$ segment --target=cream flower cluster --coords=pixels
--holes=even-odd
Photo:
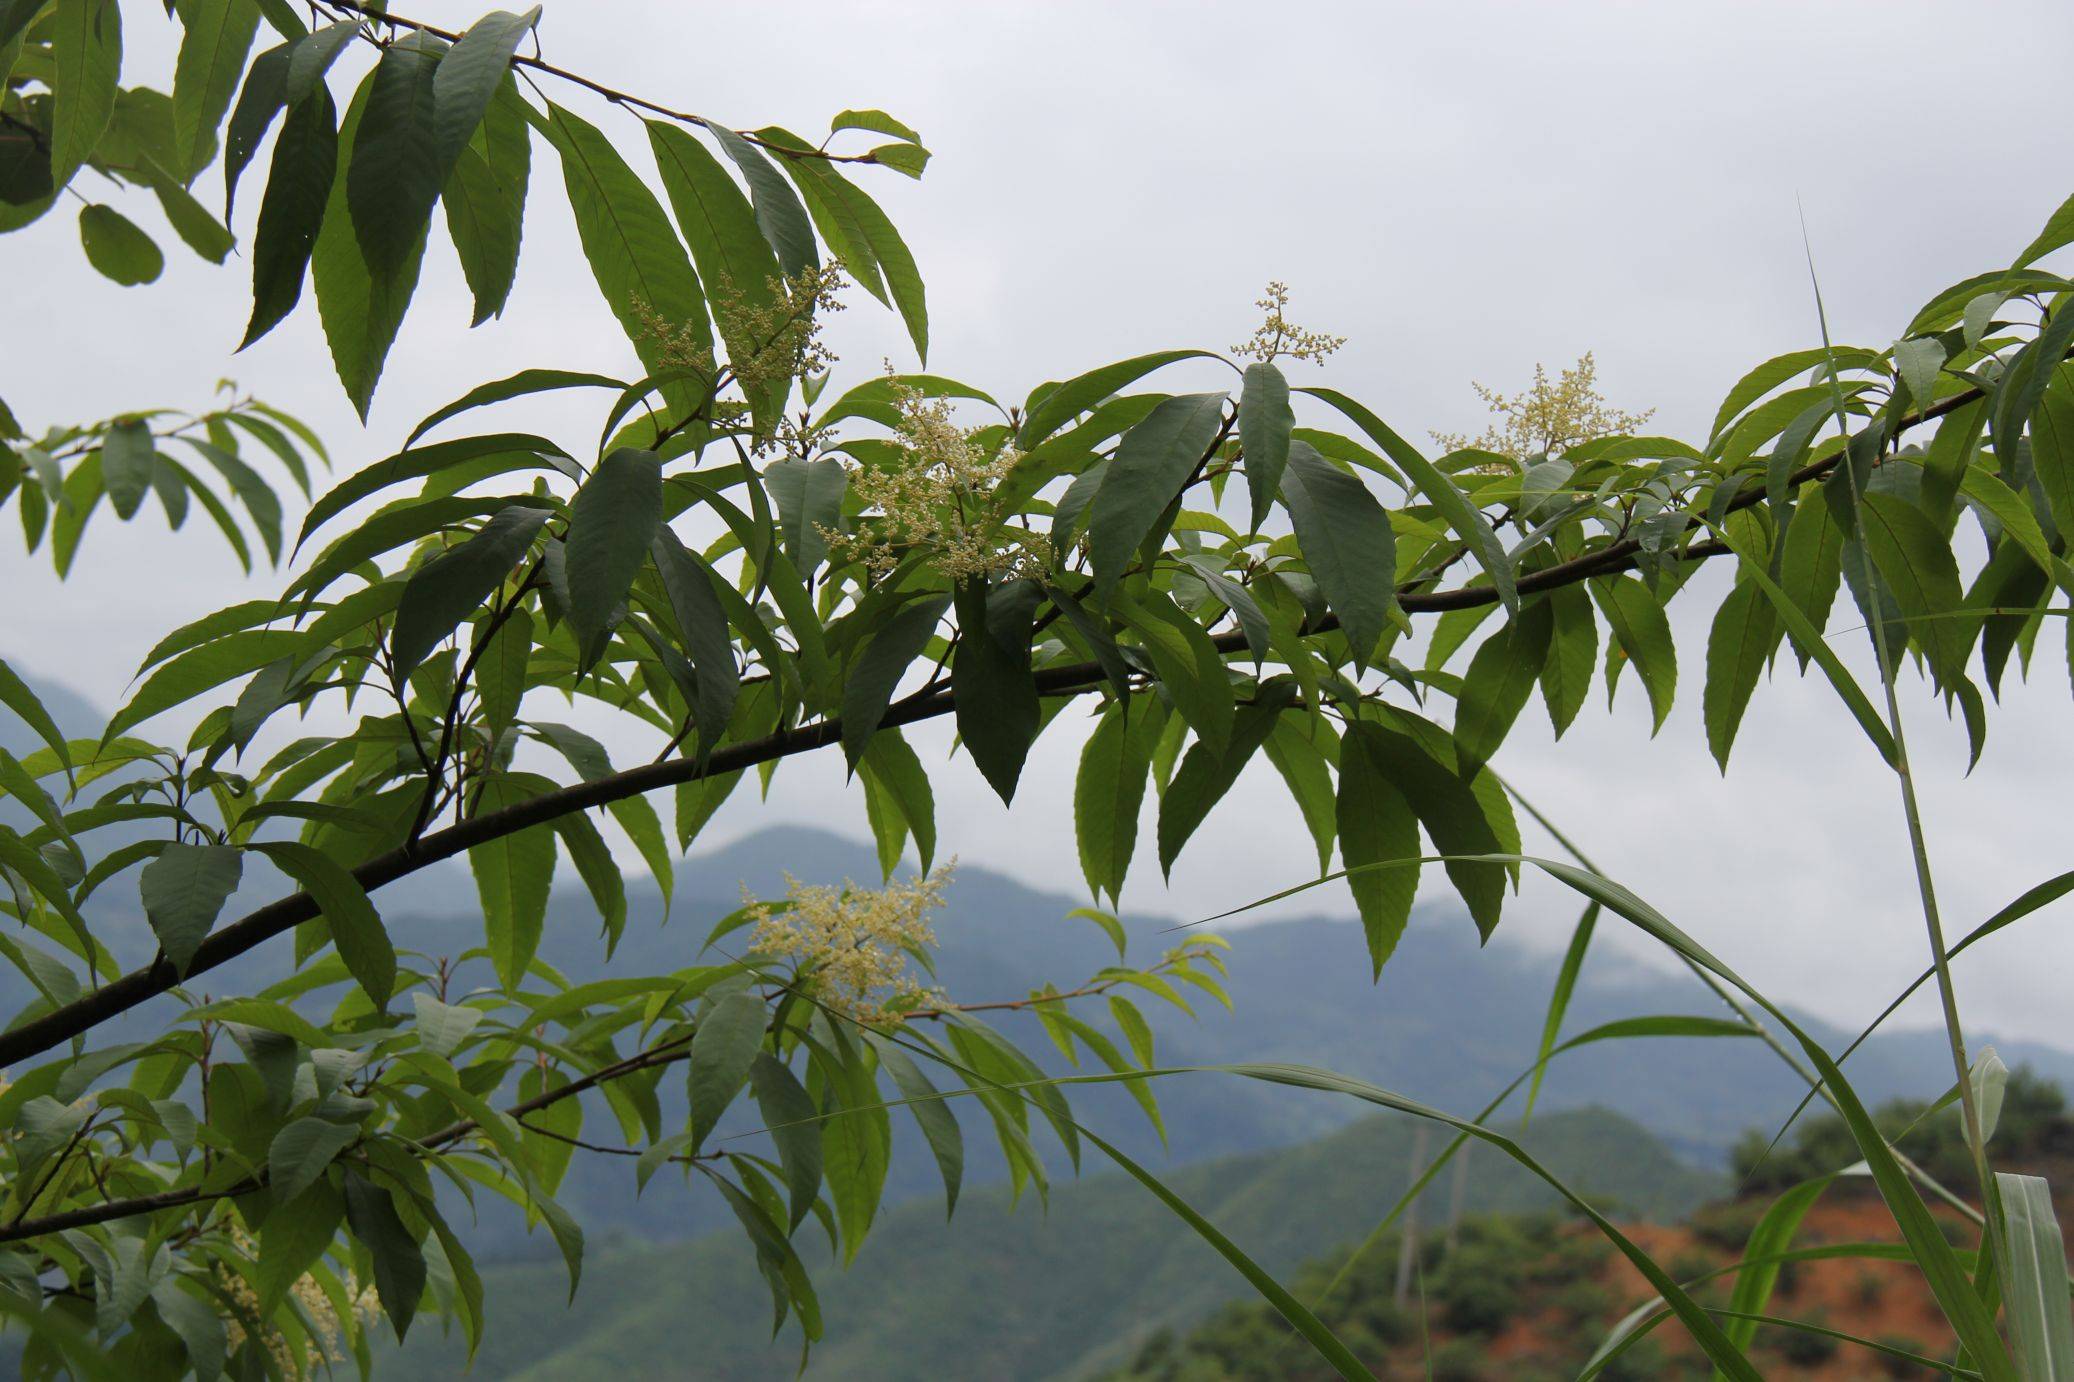
[[[850,489],[875,514],[862,521],[855,533],[845,534],[823,525],[821,531],[836,559],[860,562],[877,575],[892,571],[908,547],[929,549],[931,565],[948,580],[1033,574],[1045,564],[1037,548],[1022,536],[1004,533],[995,490],[1021,460],[1021,453],[1006,443],[988,445],[978,430],[959,427],[949,398],[929,398],[913,387],[896,388],[897,432],[906,452],[902,465],[851,468]]]
[[[249,1336],[248,1330],[257,1329],[279,1373],[286,1378],[300,1376],[350,1360],[341,1338],[341,1321],[331,1299],[313,1275],[303,1274],[288,1291],[310,1328],[300,1359],[283,1331],[261,1320],[257,1292],[242,1274],[219,1262],[215,1270],[218,1285],[232,1310],[226,1325],[228,1351],[234,1354]],[[374,1287],[360,1284],[349,1272],[344,1283],[362,1327],[379,1317],[380,1308]],[[258,1243],[242,1225],[232,1224],[228,1234],[236,1250],[255,1260],[260,1252]]]
[[[1321,364],[1346,344],[1347,338],[1303,329],[1288,321],[1285,314],[1290,295],[1287,284],[1272,280],[1266,287],[1266,295],[1254,304],[1266,313],[1265,320],[1248,341],[1232,346],[1233,353],[1267,363],[1279,357]]]
[[[758,908],[750,945],[759,953],[791,957],[817,1001],[856,1020],[871,1022],[894,1020],[924,992],[910,968],[910,957],[936,943],[926,915],[941,905],[955,859],[933,872],[875,890],[862,888],[846,880],[842,887],[804,884],[787,873],[786,908]]]
[[[1586,352],[1572,369],[1563,370],[1556,381],[1550,382],[1544,366],[1536,364],[1533,383],[1524,393],[1508,397],[1479,383],[1471,385],[1499,420],[1475,440],[1454,434],[1433,433],[1434,440],[1451,451],[1474,447],[1523,463],[1536,456],[1555,454],[1586,441],[1603,437],[1630,434],[1652,417],[1654,410],[1632,413],[1610,407],[1597,389],[1594,354]]]

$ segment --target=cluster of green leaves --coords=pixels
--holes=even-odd
[[[53,427],[31,440],[0,404],[0,506],[14,500],[28,550],[33,553],[49,538],[52,563],[60,576],[70,573],[88,524],[104,499],[117,518],[129,522],[155,497],[170,529],[180,530],[195,504],[209,517],[248,574],[253,568],[253,537],[273,563],[283,556],[284,512],[280,493],[251,462],[253,442],[262,458],[284,470],[305,501],[313,495],[311,461],[328,467],[329,459],[319,439],[301,421],[262,402],[243,397],[199,415],[157,409],[81,426]],[[231,502],[246,513],[241,525]]]
[[[911,844],[926,870],[936,849],[934,790],[906,727],[949,716],[978,772],[1007,801],[1038,739],[1076,698],[1092,711],[1074,798],[1079,851],[1095,900],[1123,889],[1149,781],[1164,870],[1256,757],[1280,773],[1327,869],[1337,850],[1379,972],[1401,935],[1423,863],[1437,862],[1487,936],[1523,863],[1511,798],[1489,765],[1537,688],[1558,734],[1631,667],[1660,727],[1678,684],[1668,606],[1705,559],[1732,554],[1738,575],[1709,636],[1704,721],[1723,765],[1754,688],[1785,646],[1832,681],[1884,758],[1899,763],[1895,737],[1824,636],[1842,587],[1888,646],[1911,652],[1979,744],[2012,652],[2025,664],[2069,577],[2072,284],[2030,264],[2074,237],[2070,209],[2017,262],[1939,293],[1889,350],[1826,346],[1764,363],[1733,388],[1703,446],[1660,437],[1604,437],[1521,461],[1469,448],[1430,458],[1348,395],[1200,350],[1160,351],[1040,386],[1014,407],[944,375],[892,375],[830,397],[810,342],[824,252],[927,342],[922,281],[891,222],[836,165],[859,160],[920,173],[914,132],[876,111],[834,120],[897,142],[840,158],[776,128],[744,133],[686,116],[646,124],[660,196],[598,127],[518,86],[516,50],[538,15],[491,14],[460,36],[357,9],[313,33],[281,4],[188,4],[171,118],[189,182],[227,111],[226,200],[278,125],[255,238],[253,341],[286,315],[310,275],[341,380],[364,413],[415,286],[434,208],[441,203],[483,321],[510,291],[534,134],[556,154],[588,264],[641,360],[638,379],[544,366],[474,388],[311,504],[295,549],[324,534],[279,599],[245,601],[168,634],[100,740],[67,742],[11,671],[0,698],[48,742],[0,765],[0,787],[36,824],[0,828],[0,908],[22,925],[2,949],[35,991],[0,1035],[0,1063],[22,1072],[3,1104],[16,1296],[55,1291],[40,1339],[55,1357],[92,1329],[138,1371],[212,1371],[235,1322],[247,1367],[299,1370],[321,1325],[297,1285],[370,1282],[399,1330],[427,1299],[479,1331],[471,1271],[430,1187],[493,1188],[543,1222],[576,1264],[577,1230],[551,1198],[583,1119],[610,1116],[642,1175],[678,1158],[737,1208],[784,1316],[818,1327],[792,1235],[817,1211],[850,1254],[877,1204],[889,1098],[911,1103],[955,1194],[955,1127],[923,1064],[985,1107],[1015,1177],[1040,1182],[1032,1109],[1072,1157],[1089,1140],[1205,1235],[1338,1366],[1359,1367],[1317,1319],[1159,1181],[1075,1123],[1057,1082],[955,1002],[930,1011],[947,1040],[842,1013],[775,957],[575,984],[537,959],[549,888],[564,854],[598,906],[607,958],[625,919],[624,880],[592,810],[605,812],[660,881],[747,772],[841,746],[889,875]],[[90,120],[121,18],[108,0],[10,0],[0,30],[26,65],[8,82],[9,156],[61,185],[117,127]],[[1999,1377],[1992,1313],[1930,1222],[1918,1191],[1825,1052],[1664,918],[1590,871],[1540,863],[1601,908],[1629,920],[1771,1014],[1830,1091],[1977,1364]],[[1069,1056],[1084,1049],[1150,1104],[1151,1043],[1117,988],[1217,987],[1211,950],[1192,947],[1023,999]],[[466,855],[485,923],[466,989],[393,936],[369,894],[419,868]],[[131,511],[173,463],[125,418],[68,442],[84,457],[54,489]],[[459,428],[513,399],[577,389],[603,397],[596,430],[564,437]],[[1754,1376],[1736,1341],[1609,1222],[1578,1201],[1729,1376]],[[158,953],[126,972],[83,908],[130,868]],[[291,935],[295,975],[261,994],[203,1003],[190,985],[228,960]],[[653,731],[655,759],[622,770],[594,738],[539,713],[552,699],[583,700]],[[1408,1110],[1526,1155],[1490,1130],[1323,1072],[1264,1065],[1236,1073]],[[716,1119],[747,1088],[772,1138],[771,1156],[711,1147]],[[254,854],[298,889],[233,921],[222,916]],[[112,1042],[108,1024],[170,992],[181,1014],[155,1041]],[[685,1125],[665,1132],[651,1071],[689,1065]],[[348,49],[380,50],[339,119],[329,73]],[[1223,360],[1228,388],[1168,393],[1154,376]],[[194,424],[225,455],[224,436],[276,415],[241,406]],[[93,857],[92,833],[122,821],[163,832]],[[69,518],[36,463],[20,500]],[[1123,1046],[1066,1006],[1102,996]],[[144,737],[175,712],[192,726],[183,741]],[[262,18],[284,41],[246,62]],[[230,481],[266,539],[265,503]],[[288,716],[327,729],[281,742]],[[1961,557],[1968,513],[1986,555]],[[672,833],[650,798],[674,790]]]

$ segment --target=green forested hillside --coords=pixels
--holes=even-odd
[[[891,1210],[848,1272],[821,1262],[816,1277],[828,1333],[809,1374],[832,1379],[1067,1379],[1123,1363],[1155,1330],[1184,1326],[1247,1289],[1236,1274],[1139,1186],[1113,1173],[1054,1183],[1048,1209],[1030,1196],[1012,1210],[1003,1187],[970,1191],[947,1227],[940,1197]],[[475,1376],[540,1382],[579,1377],[789,1379],[798,1365],[796,1329],[769,1343],[770,1304],[739,1234],[716,1234],[681,1246],[599,1245],[586,1264],[583,1288],[571,1309],[560,1263],[515,1264],[485,1274],[495,1319]],[[1402,1193],[1416,1127],[1403,1117],[1379,1116],[1281,1152],[1218,1159],[1174,1172],[1168,1182],[1267,1267],[1278,1273],[1316,1255],[1319,1245],[1355,1239]],[[1640,1216],[1676,1217],[1719,1190],[1720,1179],[1681,1163],[1634,1123],[1599,1109],[1538,1118],[1525,1141],[1558,1174],[1594,1198]],[[1464,1204],[1477,1212],[1550,1208],[1553,1196],[1515,1164],[1482,1154],[1472,1160]],[[460,1372],[460,1342],[420,1329],[398,1358],[384,1359],[386,1378],[445,1379]],[[1423,1206],[1429,1224],[1445,1212],[1446,1176]]]

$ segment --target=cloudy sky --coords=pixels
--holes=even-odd
[[[1723,392],[1753,362],[1816,341],[1797,206],[1804,209],[1837,337],[1881,347],[1938,288],[2009,259],[2074,185],[2059,88],[2043,55],[2068,52],[2074,12],[2055,4],[1997,6],[1991,15],[1925,4],[1211,5],[1158,4],[693,6],[562,0],[542,25],[548,57],[624,88],[742,126],[778,122],[813,135],[842,107],[883,106],[919,128],[937,157],[920,185],[884,175],[871,183],[912,244],[930,286],[934,368],[1018,399],[1034,384],[1151,348],[1228,345],[1249,333],[1264,280],[1288,281],[1296,320],[1352,339],[1317,379],[1361,396],[1408,436],[1481,428],[1472,379],[1506,389],[1592,349],[1614,403],[1657,410],[1658,429],[1699,440]],[[1559,746],[1530,706],[1499,765],[1602,863],[1771,992],[1845,1022],[1869,1016],[1925,959],[1895,787],[1826,688],[1785,674],[1759,692],[1725,781],[1706,755],[1698,712],[1707,599],[1698,587],[1679,626],[1683,696],[1653,741],[1633,682],[1609,711],[1599,699]],[[175,248],[159,285],[126,291],[91,274],[65,208],[8,242],[7,347],[0,391],[29,427],[153,404],[200,407],[223,376],[317,424],[347,472],[390,452],[417,418],[474,384],[531,365],[627,370],[632,355],[592,289],[553,175],[538,150],[524,264],[505,320],[470,333],[460,275],[442,238],[364,430],[335,385],[311,303],[246,357],[230,357],[248,309],[243,266],[204,266]],[[1966,777],[1963,735],[1926,696],[1906,704],[1948,927],[1958,933],[2067,861],[2067,665],[2048,637],[2031,683],[2006,694],[1984,762]],[[247,580],[213,537],[102,516],[62,587],[42,558],[0,548],[0,654],[112,704],[151,641],[175,623],[280,585],[277,572]],[[1011,818],[962,761],[936,778],[944,850],[1064,891],[1080,886],[1069,808],[1078,727],[1070,716],[1039,745]],[[1314,856],[1271,773],[1233,793],[1162,886],[1147,845],[1125,902],[1139,910],[1197,917],[1301,879]],[[2067,1044],[2068,916],[2051,912],[1962,961],[1962,993],[1978,1027]],[[862,803],[842,790],[838,763],[787,764],[764,808],[744,794],[712,827],[724,839],[775,815],[863,834]],[[895,321],[860,295],[835,332],[848,382],[912,360]],[[1530,882],[1503,943],[1557,946],[1575,907],[1548,885]],[[135,6],[128,80],[166,71],[169,45]],[[580,444],[597,419],[540,408],[523,420]],[[552,91],[633,145],[639,128],[565,89]],[[474,11],[433,0],[406,12],[461,26]],[[1331,889],[1300,903],[1348,907]]]

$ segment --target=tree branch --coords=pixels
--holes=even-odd
[[[502,810],[476,816],[375,858],[353,870],[354,878],[369,892],[479,845],[558,818],[678,784],[717,776],[838,744],[843,730],[839,716],[717,749],[703,760],[682,758],[646,764],[547,793]],[[183,976],[162,958],[0,1035],[0,1067],[18,1064],[178,986]],[[207,937],[191,958],[186,978],[209,971],[320,914],[310,895],[299,892],[259,908]],[[1521,596],[1567,586],[1632,568],[1642,550],[1639,540],[1625,537],[1600,549],[1523,576],[1515,583]],[[1096,662],[1041,667],[1034,675],[1040,695],[1078,695],[1107,684],[1107,672]],[[1497,596],[1488,585],[1403,594],[1399,602],[1407,614],[1435,613],[1495,603]],[[954,710],[954,692],[948,687],[897,702],[882,719],[882,727],[897,727],[941,717]],[[1954,410],[1982,396],[1978,388],[1961,392],[1899,420],[1896,434]],[[1836,465],[1841,452],[1798,469],[1788,480],[1795,489],[1825,477]],[[1704,560],[1728,550],[1710,539],[1687,546],[1680,559]],[[1221,653],[1235,653],[1246,648],[1243,632],[1231,631],[1211,638]],[[1751,507],[1765,500],[1763,490],[1751,490],[1730,501],[1725,513]],[[1330,614],[1307,632],[1322,632],[1338,626]],[[1695,518],[1687,532],[1705,527]]]
[[[511,66],[533,70],[588,90],[615,104],[651,112],[676,121],[704,128],[729,128],[709,118],[674,109],[606,85],[581,74],[524,54],[513,54]],[[349,13],[368,21],[423,33],[451,44],[458,42],[463,33],[349,0],[315,0],[324,9]],[[813,159],[834,163],[880,164],[875,154],[841,155],[818,150],[803,150],[773,143],[748,130],[732,130],[737,136],[784,158]]]

